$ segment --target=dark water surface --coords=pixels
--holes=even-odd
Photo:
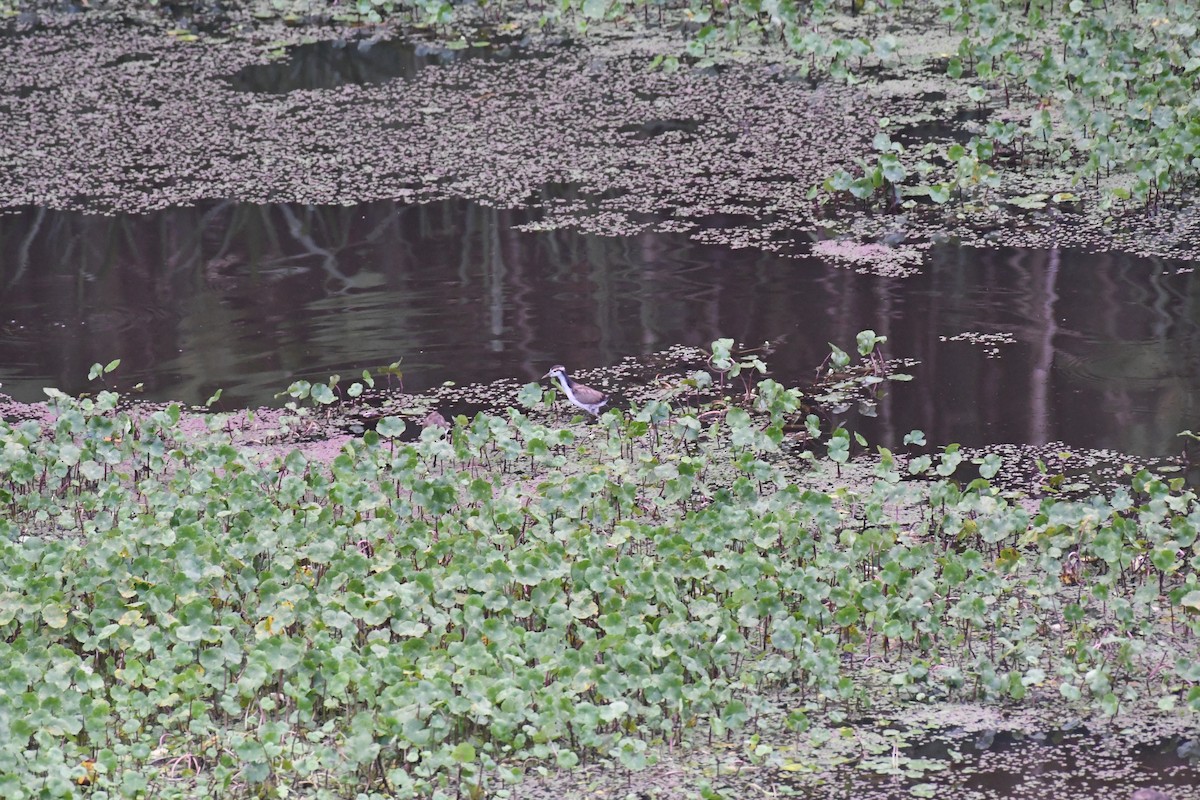
[[[285,58],[265,64],[248,65],[229,78],[230,85],[238,91],[278,94],[301,90],[333,89],[340,86],[382,83],[398,78],[411,79],[422,69],[468,59],[494,61],[536,57],[538,53],[519,41],[481,43],[456,49],[404,40],[361,37],[348,39],[323,40],[287,48]]]
[[[810,258],[790,258],[693,242],[686,235],[650,233],[625,238],[513,230],[538,214],[450,201],[418,206],[381,202],[354,207],[254,206],[225,202],[140,216],[101,216],[33,209],[0,216],[0,383],[16,399],[39,400],[46,384],[68,391],[87,390],[88,365],[121,357],[118,386],[144,382],[146,398],[201,402],[220,386],[226,405],[267,403],[294,379],[349,375],[402,359],[406,389],[420,390],[448,381],[535,380],[554,362],[583,370],[680,343],[702,346],[723,335],[754,345],[769,338],[779,345],[768,361],[780,381],[807,382],[833,342],[851,350],[856,332],[867,327],[889,336],[886,354],[920,359],[912,384],[892,384],[876,418],[857,425],[874,441],[893,444],[909,429],[922,428],[936,443],[1064,442],[1152,456],[1178,451],[1177,431],[1199,427],[1195,398],[1200,394],[1200,286],[1189,266],[1121,255],[936,247],[923,274],[903,279],[863,275]],[[1010,335],[1013,343],[990,346],[949,338],[967,332]]]
[[[1032,800],[1065,799],[1127,800],[1135,790],[1145,788],[1164,792],[1175,800],[1190,800],[1200,795],[1200,751],[1197,739],[1174,736],[1141,745],[1132,745],[1120,734],[1079,730],[1026,734],[991,731],[971,734],[942,732],[919,744],[896,751],[889,774],[887,754],[879,755],[870,770],[859,764],[814,791],[800,783],[793,796],[809,799],[884,800],[906,797],[952,798],[956,800]]]

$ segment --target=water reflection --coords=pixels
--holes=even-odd
[[[418,207],[382,202],[356,207],[254,206],[223,202],[141,216],[102,217],[32,208],[0,219],[0,382],[18,399],[39,399],[43,385],[85,391],[88,365],[120,356],[123,385],[144,381],[147,397],[201,402],[221,386],[227,403],[266,403],[294,378],[347,375],[402,359],[408,388],[510,377],[535,380],[552,363],[591,368],[679,343],[703,345],[722,335],[748,342],[779,341],[770,363],[781,380],[806,381],[833,341],[849,348],[860,328],[889,334],[888,353],[921,359],[913,384],[892,385],[875,418],[854,423],[874,441],[893,443],[915,426],[936,442],[1065,442],[1156,456],[1179,449],[1175,433],[1196,423],[1200,304],[1194,276],[1175,265],[1111,254],[938,248],[924,274],[908,279],[882,278],[757,252],[700,244],[673,233],[607,238],[562,231],[529,233],[513,230],[535,214],[450,201]],[[995,348],[949,338],[965,332],[1010,334],[1013,341]]]

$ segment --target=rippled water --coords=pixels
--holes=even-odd
[[[770,339],[777,348],[768,358],[777,378],[803,384],[827,353],[829,341],[850,349],[856,332],[867,327],[888,335],[887,355],[920,359],[914,383],[891,386],[877,419],[858,421],[874,441],[893,442],[916,426],[937,442],[1064,442],[1155,456],[1178,451],[1177,431],[1194,426],[1200,375],[1200,295],[1191,267],[1122,255],[936,247],[922,274],[906,278],[877,277],[831,266],[817,257],[791,258],[698,243],[681,234],[648,233],[626,238],[513,229],[537,218],[536,212],[500,210],[459,201],[412,206],[383,202],[355,207],[256,206],[218,203],[139,216],[101,216],[33,209],[0,217],[0,382],[17,399],[38,399],[44,385],[84,391],[89,364],[121,357],[120,384],[144,382],[146,397],[201,402],[220,386],[227,404],[268,404],[291,380],[352,373],[402,360],[407,389],[511,377],[534,381],[553,363],[592,369],[679,343],[703,346],[724,335],[754,346]],[[963,333],[999,335],[992,343],[958,338]]]

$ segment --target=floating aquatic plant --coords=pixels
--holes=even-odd
[[[914,458],[882,451],[862,464],[869,477],[822,490],[836,469],[850,468],[844,429],[830,433],[829,454],[795,459],[785,428],[801,411],[798,394],[766,378],[718,417],[660,401],[574,428],[548,424],[537,385],[521,394],[529,409],[457,419],[452,429],[402,443],[403,422],[390,416],[321,461],[299,449],[280,455],[234,438],[233,414],[214,414],[195,427],[176,404],[152,411],[120,407],[115,392],[75,400],[55,391],[47,419],[0,426],[0,566],[7,578],[0,600],[0,784],[6,797],[69,797],[84,783],[119,796],[257,796],[280,789],[323,796],[487,794],[538,762],[563,767],[603,758],[636,770],[698,728],[722,737],[768,710],[772,692],[794,691],[793,710],[805,717],[883,697],[1026,701],[1048,696],[1111,713],[1143,697],[1170,706],[1200,706],[1195,640],[1200,631],[1196,497],[1179,484],[1142,472],[1112,496],[1027,505],[1000,495],[987,480],[1002,466],[993,458],[969,484],[958,483],[959,448]],[[881,338],[863,336],[857,349],[867,359]]]

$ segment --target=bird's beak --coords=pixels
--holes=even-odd
[[[553,373],[549,372],[542,376],[542,379],[550,378],[552,375],[552,374]]]

